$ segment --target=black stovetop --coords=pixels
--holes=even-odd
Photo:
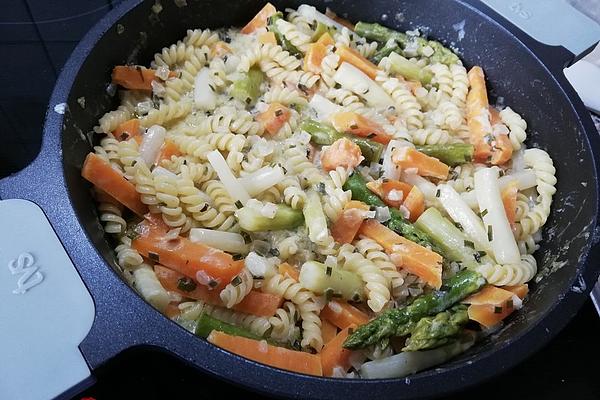
[[[3,0],[0,18],[0,53],[4,57],[0,73],[0,132],[4,143],[0,148],[0,176],[16,171],[33,158],[39,149],[44,115],[53,84],[63,64],[78,41],[97,20],[114,6],[119,0]],[[589,300],[571,323],[545,348],[515,368],[483,384],[448,398],[453,399],[479,398],[488,400],[497,399],[600,399],[600,374],[595,362],[600,358],[600,347],[597,340],[600,329],[600,320],[592,304]],[[90,397],[100,400],[121,398],[140,399],[188,398],[217,393],[224,398],[260,398],[241,389],[200,373],[162,352],[137,349],[122,354],[94,373],[98,383],[74,399]]]

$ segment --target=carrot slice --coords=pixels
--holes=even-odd
[[[383,199],[384,195],[382,183],[382,179],[380,179],[373,181],[369,182],[368,181],[366,185],[368,189],[382,199]]]
[[[352,65],[359,69],[367,75],[372,79],[375,79],[376,75],[380,70],[377,66],[353,49],[352,49],[347,46],[343,45],[336,49],[336,53],[340,58],[340,62],[347,62]]]
[[[181,312],[179,308],[177,303],[169,303],[166,307],[164,311],[164,313],[168,318],[172,319],[178,316]]]
[[[325,171],[330,171],[334,170],[338,167],[343,167],[347,169],[351,169],[356,167],[365,159],[362,155],[360,147],[347,138],[340,138],[331,145],[323,150],[321,153],[321,165]]]
[[[172,156],[178,156],[182,155],[181,151],[180,151],[178,146],[170,139],[166,139],[161,148],[159,154],[157,158],[157,166],[164,160],[170,160]]]
[[[146,205],[141,202],[139,194],[132,183],[126,180],[122,173],[116,170],[106,161],[94,153],[89,153],[84,162],[82,169],[82,176],[89,181],[128,208],[140,216],[144,215],[147,211]]]
[[[250,22],[241,29],[241,34],[249,34],[259,29],[267,26],[267,21],[270,16],[274,15],[277,11],[275,7],[271,3],[267,3],[253,18]]]
[[[369,320],[368,315],[355,307],[345,302],[334,300],[330,300],[320,313],[321,318],[330,322],[334,325],[341,329],[344,329],[354,324],[358,326],[366,324]]]
[[[136,118],[124,122],[119,125],[112,133],[115,138],[120,141],[128,140],[131,138],[136,138],[140,137],[140,120]]]
[[[492,126],[493,126],[502,122],[499,111],[494,107],[490,105],[489,104],[488,108],[490,115],[490,122]]]
[[[270,104],[267,110],[261,113],[256,116],[256,120],[263,123],[267,132],[272,135],[276,134],[281,128],[290,118],[291,114],[290,109],[283,105],[275,102]]]
[[[331,233],[334,240],[340,243],[350,243],[353,241],[365,218],[365,212],[370,210],[368,205],[360,201],[352,200],[345,205],[340,217],[336,221],[331,228]]]
[[[446,179],[449,172],[449,166],[443,163],[436,158],[424,154],[411,147],[400,147],[393,151],[392,156],[392,161],[397,165],[405,169],[416,169],[418,174],[422,176],[432,177],[440,179]]]
[[[398,207],[404,203],[404,201],[410,192],[412,190],[413,186],[407,183],[395,180],[384,180],[382,183],[383,197],[383,201],[389,206],[394,207]]]
[[[277,45],[277,41],[274,32],[265,32],[258,36],[259,43],[264,44],[270,44]]]
[[[478,322],[485,327],[490,327],[495,325],[504,319],[514,311],[512,303],[513,298],[516,294],[522,300],[527,293],[528,289],[519,286],[513,292],[505,289],[492,286],[487,286],[479,292],[462,301],[469,304],[468,313],[470,319]]]
[[[470,141],[475,147],[475,157],[477,161],[485,162],[491,153],[491,148],[490,144],[485,142],[484,138],[492,133],[491,128],[488,99],[484,73],[481,67],[475,65],[468,73],[470,89],[467,95],[466,105],[467,111],[467,124],[469,128],[470,136]]]
[[[510,291],[517,295],[520,299],[524,299],[528,293],[529,289],[527,284],[519,284],[521,285],[507,286],[503,286],[502,289]]]
[[[288,263],[283,263],[278,266],[278,271],[281,275],[286,276],[286,275],[296,281],[299,281],[299,271]]]
[[[354,31],[355,27],[355,25],[346,19],[340,17],[334,12],[329,8],[327,6],[326,10],[325,15],[330,18],[342,25],[346,27],[352,31]]]
[[[324,32],[315,43],[319,43],[325,46],[335,45],[335,42],[329,33],[330,32]]]
[[[139,66],[114,66],[112,73],[112,83],[116,84],[128,89],[137,90],[152,90],[152,81],[156,79],[156,71],[154,70]],[[172,77],[178,74],[172,71],[168,76]]]
[[[501,194],[505,212],[511,226],[514,227],[516,218],[517,199],[518,189],[516,184],[512,183],[503,189]]]
[[[332,115],[332,123],[336,131],[348,133],[370,139],[383,144],[387,144],[391,140],[391,136],[386,133],[382,126],[355,112],[339,112]]]
[[[320,43],[316,42],[311,44],[310,44],[304,58],[303,66],[303,70],[306,71],[316,73],[321,73],[322,70],[321,65],[322,61],[327,54],[327,50],[326,46]]]
[[[288,349],[267,344],[266,341],[259,341],[252,339],[236,336],[229,335],[225,333],[213,330],[207,338],[209,342],[245,358],[278,368],[304,374],[322,376],[321,358],[317,355]]]
[[[153,267],[157,277],[162,286],[167,290],[181,294],[182,296],[202,301],[208,304],[220,306],[224,306],[219,295],[219,290],[212,290],[206,286],[198,284],[191,290],[182,290],[180,282],[191,279],[178,272],[158,264]],[[283,297],[254,290],[251,290],[244,298],[241,302],[232,307],[234,310],[248,314],[267,317],[273,316],[283,301]]]
[[[95,200],[99,203],[109,203],[117,207],[121,210],[123,209],[123,204],[122,204],[117,200],[98,187],[94,187],[94,196]]]
[[[506,163],[510,160],[512,156],[513,150],[512,144],[507,134],[498,134],[494,136],[494,139],[491,144],[492,146],[492,152],[491,156],[490,163],[494,165],[502,165]]]
[[[244,265],[243,260],[234,261],[231,255],[217,249],[212,248],[201,243],[192,242],[188,239],[183,237],[172,238],[167,236],[165,230],[145,219],[137,226],[136,231],[139,235],[132,243],[132,247],[143,256],[194,279],[198,279],[202,282],[216,289],[222,289],[240,272]]]
[[[403,205],[409,212],[409,218],[410,222],[415,222],[424,211],[425,207],[424,195],[420,189],[416,186],[413,186],[403,203]]]
[[[321,331],[323,340],[325,344],[334,339],[337,334],[337,327],[328,321],[326,320],[322,320]]]
[[[352,324],[338,333],[334,338],[323,346],[321,353],[321,361],[324,376],[333,376],[334,368],[341,368],[345,373],[351,368],[350,357],[353,351],[343,347],[344,342],[348,336],[356,327],[356,325]]]
[[[442,272],[442,257],[438,254],[420,245],[402,237],[375,220],[370,219],[364,222],[360,229],[359,233],[372,239],[379,243],[387,252],[391,254],[391,259],[397,267],[401,267],[405,269],[409,272],[420,277],[426,282],[433,287],[439,289],[442,282],[441,276]]]

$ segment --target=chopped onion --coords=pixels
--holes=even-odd
[[[160,166],[156,167],[152,170],[152,175],[157,176],[168,176],[173,178],[177,178],[177,175],[174,173]]]
[[[243,254],[248,251],[248,245],[246,244],[243,236],[237,233],[219,231],[201,228],[192,228],[189,235],[190,241],[195,242],[202,243],[208,246],[232,253],[238,253]]]
[[[212,289],[212,287],[211,283],[215,282],[219,283],[220,279],[214,279],[203,270],[200,270],[196,272],[196,281],[202,285],[207,286]]]
[[[135,107],[135,112],[139,115],[145,115],[149,113],[150,111],[154,109],[154,104],[152,101],[148,100],[147,101],[143,101],[138,103]]]
[[[312,108],[316,111],[318,119],[322,121],[328,121],[331,115],[341,110],[341,107],[319,94],[315,94],[311,99],[308,104]]]
[[[178,238],[181,231],[181,227],[177,228],[175,228],[168,231],[164,238],[168,240],[173,240]]]
[[[164,86],[159,82],[155,80],[154,80],[152,81],[151,82],[152,91],[153,95],[155,95],[161,97],[166,93],[166,90]]]
[[[273,259],[268,259],[265,257],[263,257],[254,252],[250,252],[246,257],[244,261],[246,267],[254,277],[262,277],[267,278],[272,276],[276,273],[274,264]]]
[[[388,199],[392,201],[402,201],[404,194],[402,191],[396,189],[392,189],[388,194]]]
[[[261,215],[267,218],[273,219],[275,216],[277,211],[277,207],[274,203],[268,202],[264,204],[265,205],[261,208],[260,213]]]
[[[325,260],[324,264],[327,266],[333,267],[337,267],[337,257],[329,255],[328,255]]]
[[[306,4],[303,4],[298,7],[297,12],[301,15],[308,19],[315,21],[320,22],[330,27],[334,27],[340,31],[342,31],[345,27],[339,23],[320,12],[314,7]]]
[[[391,219],[391,215],[388,207],[376,207],[375,209],[376,213],[376,217],[375,217],[378,221],[382,223],[386,222]]]
[[[159,125],[152,125],[147,131],[144,135],[139,150],[141,156],[144,161],[148,167],[152,166],[157,158],[166,136],[166,129]]]
[[[219,177],[222,183],[229,194],[235,201],[240,201],[244,206],[251,197],[243,186],[239,183],[237,179],[233,174],[226,161],[218,150],[214,150],[207,154],[207,159]]]
[[[364,218],[369,219],[375,218],[377,213],[375,212],[377,211],[364,211],[363,214]]]
[[[239,179],[239,183],[243,186],[250,196],[255,196],[260,193],[281,182],[284,178],[284,173],[282,168],[278,166],[272,167],[267,166],[260,169]]]
[[[216,106],[217,97],[214,90],[214,85],[208,66],[199,71],[195,78],[194,97],[195,105],[199,108],[205,110],[213,110]]]
[[[170,74],[169,68],[168,67],[163,65],[164,66],[159,66],[156,70],[155,75],[160,79],[164,81],[168,79]]]

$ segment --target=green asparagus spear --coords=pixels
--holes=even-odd
[[[424,317],[440,313],[483,287],[486,281],[478,272],[466,269],[444,281],[440,289],[418,297],[410,304],[404,307],[388,310],[372,321],[360,327],[345,340],[344,347],[352,349],[363,348],[376,343],[385,338],[406,334],[406,325],[418,321]]]
[[[207,338],[212,331],[215,330],[223,332],[231,335],[240,336],[257,340],[264,339],[263,338],[243,328],[224,322],[209,315],[204,313],[202,313],[196,322],[195,334],[200,337]]]
[[[439,42],[430,40],[420,37],[412,37],[404,33],[398,32],[383,26],[376,23],[370,23],[360,22],[355,25],[355,32],[359,35],[371,40],[375,40],[379,42],[384,43],[391,39],[395,40],[404,49],[414,41],[417,45],[416,51],[419,56],[427,56],[426,46],[429,46],[434,52],[429,57],[432,63],[438,62],[450,65],[458,62],[459,58],[449,49],[445,47]]]
[[[390,212],[391,219],[385,223],[391,229],[410,240],[424,246],[431,247],[435,252],[440,252],[426,234],[417,228],[404,218],[398,209],[392,207],[388,207]],[[384,207],[386,206],[381,199],[367,188],[364,178],[358,173],[353,173],[344,184],[343,189],[352,191],[352,198],[363,202],[371,206]]]
[[[315,144],[324,145],[330,145],[340,138],[347,138],[359,146],[362,154],[367,162],[378,162],[381,156],[383,149],[383,145],[377,142],[372,141],[368,139],[356,137],[350,135],[346,135],[338,132],[331,126],[321,123],[311,119],[306,119],[301,125],[301,129],[305,131],[311,135],[311,139]]]
[[[286,51],[293,55],[300,55],[302,54],[299,49],[294,46],[279,30],[276,25],[276,21],[283,18],[283,13],[278,12],[268,18],[268,30],[274,33],[276,37],[277,41],[282,47]]]
[[[235,215],[237,218],[241,228],[250,232],[268,231],[293,229],[301,225],[304,221],[302,211],[293,209],[285,204],[277,204],[277,209],[274,217],[270,218],[263,215],[256,209],[249,207],[243,207],[236,211]]]
[[[389,58],[391,67],[391,71],[400,74],[408,80],[419,81],[424,85],[426,85],[430,83],[433,77],[433,75],[428,69],[422,68],[400,55],[396,52],[389,53]]]
[[[386,42],[381,48],[377,50],[375,54],[371,57],[371,61],[376,64],[378,64],[385,57],[389,56],[392,52],[397,52],[401,51],[396,41],[395,40],[391,40]]]
[[[236,99],[247,104],[252,104],[256,102],[261,93],[260,88],[261,85],[264,80],[264,73],[258,68],[252,67],[242,78],[234,82],[231,92],[231,95]]]
[[[455,166],[471,162],[473,157],[474,149],[473,145],[460,143],[461,144],[452,144],[442,145],[438,144],[434,145],[430,145],[416,146],[417,150],[429,156],[434,157],[446,164],[451,166]]]
[[[447,310],[433,316],[421,318],[412,329],[410,338],[407,339],[406,344],[402,351],[414,351],[430,349],[448,344],[455,339],[469,319],[466,305],[459,304]]]

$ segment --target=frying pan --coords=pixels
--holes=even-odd
[[[105,111],[115,108],[118,100],[106,91],[112,66],[129,62],[148,64],[153,53],[183,37],[188,27],[214,28],[244,24],[263,4],[259,1],[187,0],[187,6],[181,7],[175,2],[164,2],[158,15],[150,9],[155,2],[126,1],[103,18],[82,40],[63,69],[52,96],[45,125],[41,152],[35,161],[24,170],[0,182],[0,258],[0,291],[3,326],[11,327],[3,331],[0,391],[3,398],[44,398],[72,394],[93,382],[90,372],[124,350],[135,346],[155,346],[212,375],[264,394],[297,398],[427,398],[449,393],[484,380],[511,367],[541,347],[561,329],[578,310],[598,276],[598,246],[594,246],[598,212],[597,164],[600,141],[588,113],[561,71],[575,56],[564,48],[545,45],[529,37],[485,5],[477,1],[433,0],[307,1],[322,10],[328,5],[352,20],[380,21],[396,29],[425,28],[431,37],[456,46],[467,66],[481,65],[486,72],[492,100],[502,100],[524,115],[530,127],[529,143],[547,150],[556,163],[558,180],[557,193],[537,257],[541,275],[555,269],[551,275],[534,284],[524,308],[512,316],[501,330],[449,363],[404,379],[364,381],[309,377],[264,366],[232,354],[199,339],[160,314],[135,293],[118,274],[114,255],[99,223],[88,184],[80,176],[82,161],[91,148],[88,133]],[[301,1],[273,1],[278,8],[297,7]],[[453,25],[463,22],[466,35],[459,41]],[[586,39],[580,36],[574,44],[582,46]],[[562,16],[550,22],[556,25],[567,16]]]

